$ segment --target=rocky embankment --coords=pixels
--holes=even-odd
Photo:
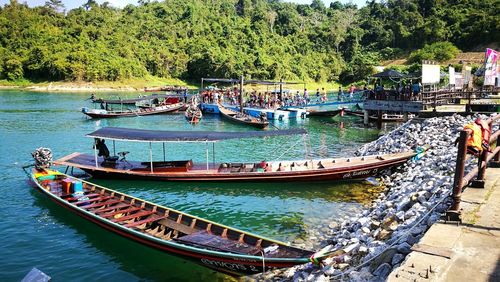
[[[394,170],[383,173],[382,181],[386,188],[370,207],[360,214],[347,218],[340,223],[333,223],[329,233],[320,235],[324,238],[320,246],[325,246],[322,251],[333,255],[324,260],[322,265],[307,264],[281,271],[269,272],[257,278],[267,280],[320,281],[334,280],[367,281],[382,280],[405,259],[412,245],[418,242],[428,228],[439,219],[441,213],[446,210],[451,202],[450,194],[452,189],[457,150],[454,143],[464,125],[474,120],[477,116],[462,117],[458,115],[447,117],[433,118],[422,121],[408,122],[390,133],[362,147],[357,153],[361,155],[368,155],[392,153],[410,150],[423,145],[429,146],[425,155],[417,160],[412,160]],[[466,171],[472,168],[477,162],[472,157],[468,162]]]

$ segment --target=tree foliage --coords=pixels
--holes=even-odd
[[[114,8],[107,2],[100,4],[94,0],[87,0],[81,7],[65,12],[61,0],[47,0],[45,6],[32,8],[13,0],[0,9],[0,78],[15,79],[23,78],[57,80],[118,80],[149,75],[197,80],[201,77],[236,77],[242,75],[255,79],[313,80],[358,80],[366,77],[378,61],[398,54],[424,48],[412,55],[413,60],[428,59],[445,60],[444,50],[453,54],[456,50],[447,45],[431,45],[436,42],[450,42],[463,50],[500,38],[500,20],[493,7],[498,0],[441,0],[437,1],[405,0],[369,1],[365,7],[359,9],[354,5],[334,1],[327,7],[319,0],[314,0],[310,5],[289,3],[279,0],[191,0],[139,1],[138,6],[128,5],[122,9]]]

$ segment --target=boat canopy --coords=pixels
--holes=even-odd
[[[152,130],[136,129],[112,127],[106,127],[85,135],[88,137],[115,140],[145,142],[214,142],[229,139],[236,139],[261,137],[290,135],[307,134],[306,130],[302,128],[284,130],[264,131],[227,132],[205,131],[170,131]]]

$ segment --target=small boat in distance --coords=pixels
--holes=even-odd
[[[188,90],[187,87],[183,86],[173,86],[165,85],[167,86],[149,87],[144,87],[144,92],[161,92],[165,91],[172,92],[178,92],[176,93],[184,92]]]
[[[230,109],[225,107],[220,103],[217,104],[219,111],[222,115],[224,117],[236,123],[244,124],[253,126],[259,128],[266,128],[269,124],[266,117],[264,115],[260,118],[256,118],[250,115]]]
[[[153,107],[122,110],[116,110],[96,109],[82,108],[82,113],[92,118],[106,118],[127,117],[131,117],[149,115],[162,114],[176,111],[180,109],[184,106],[184,103],[180,103],[172,104]]]
[[[230,162],[216,163],[214,151],[213,163],[209,163],[208,148],[208,143],[214,143],[222,140],[293,135],[302,134],[304,139],[307,132],[303,129],[233,132],[195,131],[164,131],[106,127],[86,135],[95,139],[96,147],[94,155],[79,153],[74,153],[56,160],[53,164],[70,167],[76,167],[97,178],[143,179],[169,181],[314,181],[342,181],[356,179],[363,179],[376,174],[384,169],[402,164],[415,155],[412,151],[393,154],[343,158],[331,158],[292,160],[279,160],[255,162]],[[167,142],[198,142],[203,143],[207,146],[206,163],[194,163],[191,159],[166,161],[164,149],[163,161],[153,161],[152,143],[164,143]],[[150,161],[130,161],[117,157],[124,152],[110,154],[108,148],[100,148],[97,144],[104,144],[104,140],[112,140],[114,152],[115,148],[115,141],[138,142],[149,143]],[[96,152],[108,152],[108,156],[98,156]]]
[[[312,116],[327,117],[332,117],[336,116],[341,113],[343,109],[325,110],[317,110],[309,108],[308,109],[308,116]]]
[[[151,94],[153,95],[142,96],[136,97],[138,98],[133,98],[122,99],[120,98],[116,99],[112,99],[96,98],[93,94],[90,99],[93,103],[115,104],[132,105],[133,105],[141,101],[147,101],[155,99],[166,99],[170,97],[172,97],[172,95],[166,94]]]
[[[382,113],[381,121],[384,122],[403,122],[406,120],[405,119],[404,115],[400,114],[390,114],[384,113],[383,115]],[[345,114],[349,115],[363,118],[365,116],[364,115],[363,111],[357,110],[350,110],[346,109],[344,110]],[[377,116],[372,115],[368,117],[369,121],[377,122],[378,118]],[[413,114],[408,114],[408,119],[412,119],[416,116]]]
[[[258,274],[272,269],[289,267],[310,262],[314,252],[290,246],[285,243],[246,232],[220,224],[173,209],[159,205],[52,170],[34,168],[30,176],[31,180],[39,191],[57,204],[94,223],[103,228],[129,239],[158,250],[187,259],[193,262],[217,271],[236,276]],[[315,260],[320,261],[325,258],[325,254],[319,253]]]

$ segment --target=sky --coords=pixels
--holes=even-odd
[[[81,6],[88,1],[84,0],[62,0],[67,10],[69,10]],[[123,7],[129,4],[136,4],[138,0],[107,0],[112,6],[119,7]],[[23,3],[25,2],[30,6],[43,6],[47,0],[18,0],[19,3]],[[343,3],[347,3],[351,2],[355,4],[359,7],[364,6],[367,0],[338,0]],[[303,4],[310,4],[313,0],[284,0],[287,2],[293,2]],[[10,3],[10,0],[0,0],[0,6],[4,6],[5,4]],[[323,1],[327,7],[331,2],[336,0],[323,0]],[[106,0],[97,0],[98,3],[102,3],[106,1]]]

